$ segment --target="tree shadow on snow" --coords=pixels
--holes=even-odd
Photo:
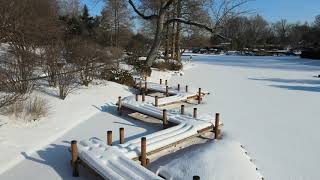
[[[316,92],[320,92],[320,86],[311,87],[305,86],[296,86],[280,85],[271,85],[269,86],[274,87],[281,88],[290,90],[301,91]]]
[[[194,61],[197,62],[215,65],[230,66],[236,67],[255,68],[275,69],[288,70],[310,70],[315,71],[319,70],[320,65],[320,61],[318,60],[307,59],[303,59],[299,57],[289,57],[285,56],[281,57],[269,56],[264,57],[252,56],[210,56],[203,55],[199,56],[194,56]],[[185,60],[190,56],[185,56],[184,59]]]
[[[111,114],[111,115],[119,117],[124,120],[125,120],[125,122],[115,121],[112,123],[120,125],[119,127],[136,127],[140,129],[144,129],[145,131],[136,135],[125,137],[125,140],[128,141],[150,134],[154,132],[156,132],[162,130],[162,123],[159,119],[159,122],[147,122],[134,119],[126,115],[127,112],[124,112],[121,116],[117,110],[117,106],[113,103],[106,103],[108,104],[98,107],[94,105],[93,106],[102,112]],[[116,144],[119,143],[119,140],[117,140],[113,142]]]
[[[284,83],[280,85],[268,85],[271,87],[281,88],[283,89],[300,91],[315,92],[320,92],[320,86],[314,86],[316,85],[320,85],[320,80],[302,79],[293,79],[275,78],[249,78],[249,80],[262,81],[266,81],[278,83]],[[289,85],[291,84],[296,84],[294,85]],[[295,85],[297,84],[302,84],[300,85]]]
[[[95,177],[86,171],[84,169],[82,166],[79,166],[80,177],[76,178],[72,177],[72,169],[70,163],[71,157],[70,153],[68,149],[70,143],[65,141],[66,145],[55,144],[51,144],[47,146],[47,148],[38,151],[34,154],[30,156],[25,152],[21,152],[21,155],[25,157],[25,159],[51,167],[61,178],[62,179],[95,179]],[[39,169],[35,168],[33,168],[29,170],[39,171]],[[33,173],[37,174],[39,173],[35,172]],[[39,157],[35,156],[38,155]]]
[[[320,85],[320,80],[318,79],[314,80],[306,79],[291,79],[275,78],[249,78],[250,80],[265,81],[281,83],[292,83],[303,84],[316,85]]]

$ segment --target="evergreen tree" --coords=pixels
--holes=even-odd
[[[87,5],[84,5],[82,14],[80,18],[81,18],[81,34],[87,36],[92,36],[94,34],[95,20],[94,18],[90,16],[89,11]]]
[[[314,22],[316,27],[320,29],[320,15],[318,15],[315,17],[315,21]]]

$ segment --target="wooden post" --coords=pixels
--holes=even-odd
[[[167,110],[165,109],[163,109],[163,129],[166,129],[168,126],[168,121],[167,114]]]
[[[142,95],[142,102],[146,101],[145,100],[145,92],[143,90]]]
[[[78,164],[78,157],[77,142],[78,141],[74,140],[72,141],[71,142],[71,156],[72,160],[71,158],[72,170],[72,176],[75,177],[79,177]]]
[[[185,90],[185,92],[188,92],[188,85],[186,85]]]
[[[141,164],[143,167],[147,167],[147,159],[146,144],[146,137],[142,137],[141,140],[141,154],[140,161],[141,159]]]
[[[180,91],[180,84],[178,84],[178,86],[177,90]]]
[[[165,81],[165,85],[167,86],[168,85],[168,81],[166,79]]]
[[[118,112],[121,113],[121,105],[122,107],[121,100],[121,96],[119,96],[118,99]]]
[[[193,176],[193,180],[200,180],[200,176]]]
[[[107,145],[112,146],[112,131],[107,131]]]
[[[220,133],[219,127],[220,121],[220,114],[218,113],[216,113],[215,118],[215,128],[214,126],[215,139],[219,139]]]
[[[162,85],[162,79],[160,79],[160,85]]]
[[[158,107],[158,96],[155,96],[155,106]]]
[[[169,95],[169,89],[168,91],[169,87],[167,85],[166,88],[166,94],[165,92],[166,96],[167,98]]]
[[[184,115],[185,109],[185,105],[181,105],[181,114]]]
[[[198,104],[201,104],[201,94],[202,96],[201,92],[201,88],[199,88],[198,95]]]
[[[139,101],[139,95],[138,94],[134,95],[136,96],[136,101]]]
[[[120,143],[120,144],[124,144],[125,143],[124,134],[124,128],[123,127],[119,129]]]
[[[197,116],[197,108],[194,108],[193,111],[193,118],[195,118],[196,120]]]
[[[146,93],[147,91],[147,81],[145,81],[145,89],[144,87]]]

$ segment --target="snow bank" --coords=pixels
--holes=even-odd
[[[255,164],[251,163],[250,158],[244,152],[239,143],[223,139],[223,140],[211,142],[196,147],[192,147],[192,149],[177,159],[172,160],[171,162],[165,165],[160,167],[157,173],[163,176],[167,179],[181,180],[188,179],[194,175],[198,175],[203,180],[261,180],[262,177],[256,170]]]
[[[47,99],[50,106],[49,116],[38,122],[26,124],[16,123],[10,123],[0,126],[0,147],[1,151],[0,158],[0,174],[9,169],[24,159],[24,157],[20,152],[26,152],[27,154],[31,154],[37,150],[42,148],[51,142],[55,140],[77,125],[91,117],[97,113],[101,112],[100,107],[106,103],[111,103],[115,102],[118,96],[126,96],[130,94],[127,87],[111,82],[105,82],[104,84],[92,86],[88,88],[79,89],[72,93],[64,100],[60,100],[59,98],[39,92],[38,94]]]

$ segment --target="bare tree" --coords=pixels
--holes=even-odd
[[[42,69],[45,74],[47,77],[49,86],[57,87],[57,76],[58,75],[60,66],[62,66],[64,63],[62,55],[64,49],[63,48],[63,42],[58,40],[58,41],[53,40],[47,44],[43,49],[44,49],[44,51],[42,55],[43,61],[42,65]]]
[[[76,68],[79,72],[79,78],[81,82],[82,85],[88,86],[95,76],[96,71],[97,71],[100,66],[104,66],[110,64],[112,59],[108,55],[108,51],[89,39],[85,39],[80,37],[78,37],[68,42],[66,50],[67,52],[66,56],[67,60],[68,63],[72,63]]]
[[[35,70],[41,63],[41,56],[42,48],[48,39],[48,35],[55,32],[55,26],[58,19],[56,14],[57,10],[56,5],[53,0],[2,0],[0,3],[0,40],[8,45],[8,49],[6,51],[6,57],[1,59],[0,63],[1,71],[1,75],[2,96],[1,97],[3,106],[16,100],[23,98],[27,94],[31,92],[34,86],[36,81],[34,78],[39,76],[38,71]]]
[[[245,4],[249,0],[221,0],[222,4],[221,2],[218,6],[214,0],[210,1],[211,9],[214,15],[212,21],[206,24],[195,21],[189,19],[179,18],[166,18],[175,1],[176,0],[164,0],[158,1],[158,8],[154,11],[150,10],[146,10],[142,11],[137,8],[135,4],[132,0],[129,0],[129,2],[136,14],[145,20],[154,21],[156,22],[156,31],[154,37],[154,41],[147,58],[146,65],[151,66],[157,56],[157,53],[160,47],[161,41],[161,35],[163,31],[166,24],[176,23],[176,22],[180,23],[199,27],[208,31],[213,34],[216,34],[220,36],[219,30],[223,25],[224,20],[230,16],[235,14],[239,14],[239,11],[237,11],[241,6]]]
[[[0,109],[4,107],[8,106],[18,101],[20,101],[25,100],[26,96],[26,92],[22,93],[21,92],[21,83],[19,78],[17,78],[17,67],[14,65],[16,64],[8,63],[14,58],[12,54],[8,53],[3,53],[5,54],[1,54],[0,59],[1,64],[0,69]],[[28,90],[23,90],[25,91],[29,91],[31,87],[28,87]]]
[[[125,0],[104,0],[106,5],[102,12],[102,19],[101,21],[103,26],[111,32],[110,41],[112,42],[112,46],[116,47],[120,47],[120,43],[122,36],[121,36],[124,32],[124,30],[128,30],[132,27],[130,13]]]
[[[279,39],[279,42],[277,43],[287,43],[288,39],[286,38],[288,38],[288,34],[291,27],[292,26],[287,23],[287,20],[283,19],[279,20],[281,21],[276,22],[273,26],[274,31],[276,35]]]
[[[80,13],[80,0],[57,0],[59,7],[59,14],[63,16],[69,16],[78,17]]]
[[[67,96],[68,94],[72,92],[77,86],[77,80],[74,67],[71,65],[66,64],[66,65],[60,67],[58,71],[57,78],[59,94],[59,96],[63,101]]]

